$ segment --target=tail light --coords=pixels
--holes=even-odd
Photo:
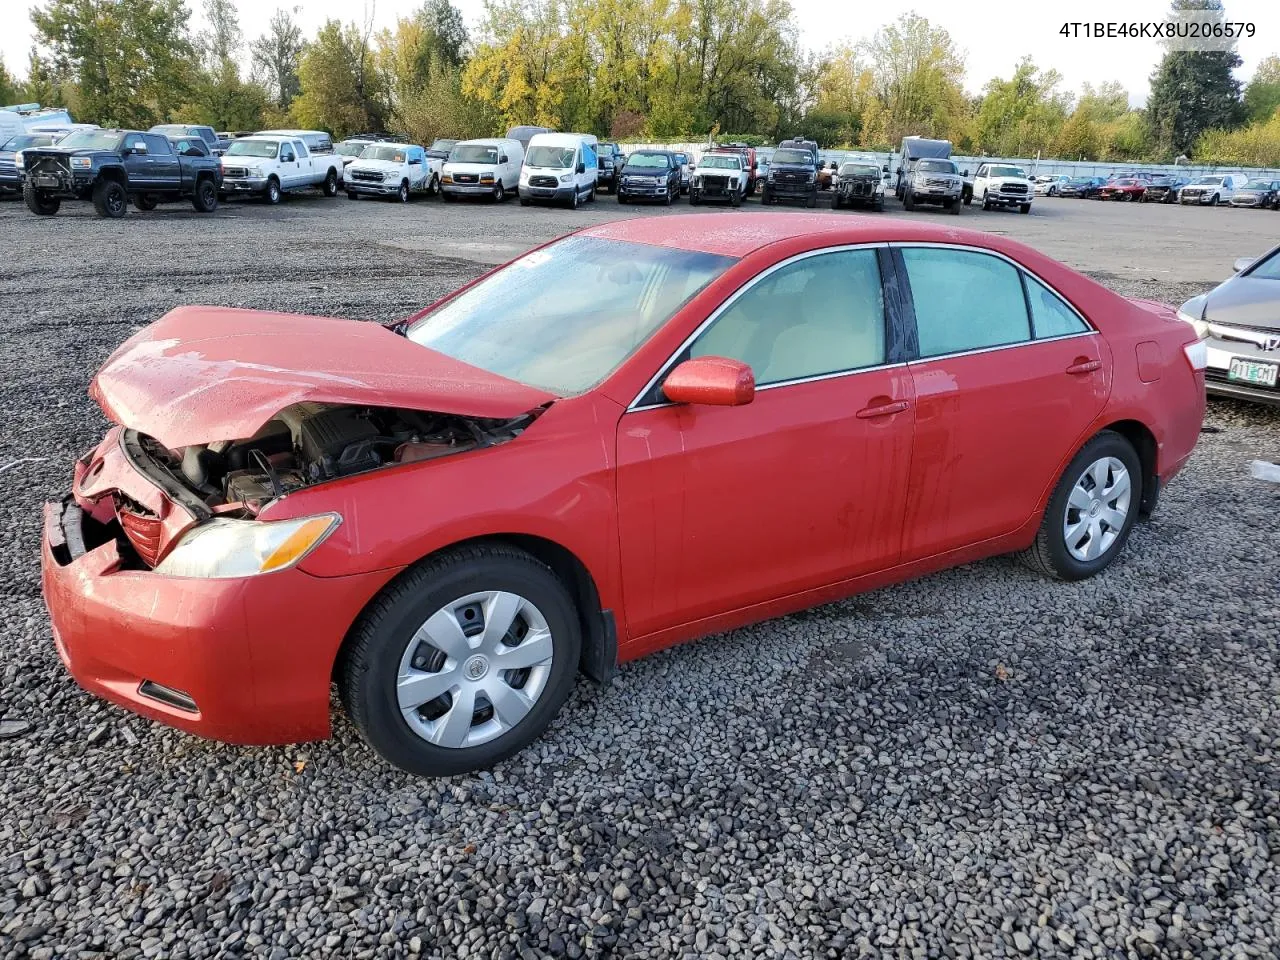
[[[1183,352],[1193,371],[1202,372],[1207,368],[1208,348],[1206,342],[1202,339],[1183,345]]]

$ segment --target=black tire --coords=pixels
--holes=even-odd
[[[699,194],[695,191],[691,191],[689,198],[689,205],[694,206],[699,205],[701,201]]]
[[[910,211],[915,209],[915,203],[913,193],[909,190],[905,190],[903,196],[903,201],[904,209]]]
[[[349,201],[355,201],[359,199],[359,194],[353,191],[348,190],[346,194]]]
[[[194,193],[192,197],[192,205],[196,212],[208,214],[216,211],[218,204],[218,194],[214,180],[206,176],[197,181]]]
[[[730,207],[737,208],[741,206],[742,200],[741,195],[736,192],[731,192],[730,197]]]
[[[1212,206],[1218,206],[1220,198],[1218,194],[1214,194],[1211,198],[1209,205]]]
[[[772,204],[773,200],[772,191],[767,184],[762,188],[761,195],[761,203],[764,205]]]
[[[217,197],[219,203],[225,203],[228,201],[229,195],[224,192],[218,192]]]
[[[528,207],[530,204],[530,200],[524,197],[520,197],[520,205],[523,207]]]
[[[884,212],[884,197],[882,193],[875,203],[873,209],[877,212]]]
[[[267,203],[273,205],[280,203],[282,196],[281,188],[278,180],[273,176],[269,178],[267,186],[264,191],[263,195]]]
[[[433,197],[438,196],[440,192],[440,185],[438,177],[433,174],[430,181],[428,189],[428,196]]]
[[[127,214],[128,196],[125,187],[119,181],[112,179],[100,179],[93,189],[93,202],[95,209],[99,216],[118,220]]]
[[[505,185],[500,181],[495,183],[493,195],[493,199],[495,203],[502,203],[506,197]]]
[[[832,205],[833,209],[838,210],[843,208],[844,204],[842,197],[837,192],[832,199]]]
[[[666,206],[670,206],[674,202],[674,198],[672,192],[669,187],[665,197],[664,202]]]
[[[27,182],[23,186],[23,197],[27,207],[32,213],[42,216],[53,216],[60,210],[60,199],[43,196],[31,183]]]
[[[1032,545],[1017,556],[1024,564],[1046,576],[1069,581],[1081,580],[1095,575],[1111,564],[1122,549],[1140,512],[1143,478],[1140,461],[1136,452],[1127,439],[1111,430],[1104,430],[1091,439],[1072,460],[1060,478],[1048,503],[1040,528]],[[1090,465],[1106,457],[1114,458],[1123,464],[1129,475],[1130,489],[1127,514],[1116,539],[1097,557],[1088,561],[1077,559],[1068,551],[1064,530],[1071,491]]]
[[[949,203],[948,212],[954,215],[960,216],[963,205],[961,199],[957,197]]]
[[[625,194],[620,190],[616,194],[618,204],[627,204],[629,201]]]
[[[411,196],[408,181],[403,179],[397,193],[397,198],[400,203],[405,204],[409,202]]]
[[[330,168],[323,183],[323,192],[326,197],[333,197],[337,196],[339,190],[337,172],[332,168]]]
[[[982,197],[982,209],[989,211],[991,208],[991,204],[987,196],[986,190]]]
[[[1031,208],[1031,204],[1021,204],[1019,208],[1020,214],[1029,214]]]
[[[816,189],[806,198],[805,207],[811,209],[816,207],[817,203],[817,191]]]
[[[579,196],[576,184],[574,184],[570,197],[567,202],[568,206],[571,210],[577,210],[579,206]]]
[[[486,768],[520,751],[547,728],[573,689],[582,643],[579,618],[568,590],[547,566],[522,551],[503,545],[458,547],[421,563],[394,580],[364,611],[349,634],[341,656],[338,674],[339,696],[352,722],[375,750],[388,761],[413,774],[432,777],[456,775]],[[397,672],[404,650],[418,628],[432,615],[462,597],[490,590],[505,590],[527,599],[541,612],[552,635],[553,660],[546,683],[531,710],[508,731],[478,746],[453,748],[436,746],[414,732],[401,714],[396,697]]]
[[[157,205],[157,201],[154,197],[147,195],[134,195],[133,200],[134,205],[138,210],[145,211],[151,211],[155,209]]]

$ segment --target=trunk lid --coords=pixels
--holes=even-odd
[[[552,394],[493,374],[416,344],[376,323],[226,308],[193,306],[178,308],[132,336],[111,355],[92,382],[89,392],[111,420],[151,437],[172,451],[193,444],[248,438],[280,411],[303,401],[402,408],[471,417],[504,419],[518,416],[556,399]]]

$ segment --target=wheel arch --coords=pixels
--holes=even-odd
[[[112,180],[118,182],[128,190],[128,178],[126,170],[121,166],[107,166],[100,169],[98,175],[98,179],[105,180]]]
[[[1157,481],[1158,447],[1155,436],[1147,425],[1136,419],[1125,419],[1112,422],[1100,428],[1093,436],[1103,431],[1109,430],[1122,436],[1133,446],[1141,464],[1142,474],[1142,497],[1139,509],[1141,516],[1149,516],[1155,507],[1158,494]]]
[[[548,566],[569,591],[577,611],[582,634],[582,650],[578,671],[598,683],[607,683],[616,669],[618,641],[614,611],[603,609],[596,581],[587,566],[576,554],[556,541],[538,535],[519,533],[496,533],[473,537],[453,542],[435,549],[385,583],[368,600],[354,619],[336,654],[331,670],[333,678],[337,678],[353,630],[368,608],[408,570],[444,553],[462,548],[501,545],[521,550]]]

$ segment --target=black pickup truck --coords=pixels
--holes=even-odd
[[[99,216],[114,218],[124,217],[130,198],[138,209],[151,210],[159,202],[189,199],[197,212],[210,213],[217,207],[221,176],[219,160],[193,147],[186,148],[160,134],[130,130],[98,129],[73,132],[54,146],[24,151],[24,200],[33,214],[56,215],[64,199],[91,200]]]

